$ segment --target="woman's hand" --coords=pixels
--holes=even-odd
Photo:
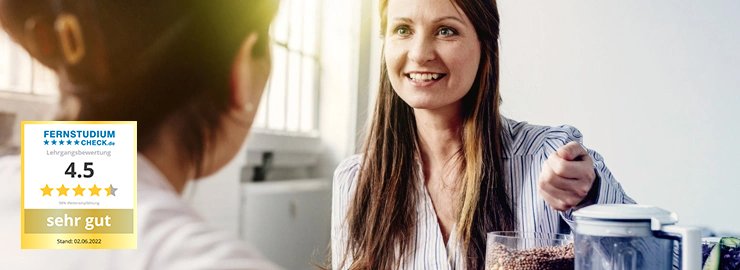
[[[549,156],[547,160],[543,163],[542,170],[539,176],[538,187],[539,193],[550,206],[559,211],[566,211],[580,204],[588,194],[596,178],[593,162],[586,149],[577,142],[570,142]]]

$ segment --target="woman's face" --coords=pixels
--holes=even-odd
[[[397,94],[408,104],[415,109],[438,109],[457,104],[470,89],[475,79],[480,60],[481,52],[480,44],[474,27],[466,15],[451,0],[389,0],[387,10],[387,26],[385,30],[384,45],[385,61],[390,81]]]

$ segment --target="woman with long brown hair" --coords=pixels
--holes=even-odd
[[[278,0],[74,0],[0,0],[0,20],[5,31],[38,61],[55,71],[59,78],[61,97],[59,120],[120,121],[137,121],[137,250],[20,250],[19,241],[19,186],[0,190],[0,197],[8,202],[9,207],[1,209],[0,232],[12,232],[12,236],[2,235],[0,264],[6,269],[270,269],[277,268],[236,236],[217,229],[200,217],[181,196],[186,183],[216,173],[236,155],[249,131],[271,68],[268,29],[278,7]],[[0,158],[0,180],[7,180],[4,185],[18,185],[20,181],[20,157]]]
[[[488,231],[567,232],[571,210],[595,203],[635,203],[624,192],[607,168],[599,154],[582,146],[581,132],[570,126],[546,127],[510,120],[500,115],[498,43],[499,35],[499,17],[495,0],[381,0],[380,6],[383,41],[380,87],[371,125],[361,155],[351,157],[338,166],[334,176],[332,230],[332,264],[334,269],[482,269]]]

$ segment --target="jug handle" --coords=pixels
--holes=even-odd
[[[659,231],[668,235],[655,234],[656,237],[666,239],[673,239],[675,235],[680,238],[681,248],[681,269],[686,270],[700,270],[702,261],[701,258],[701,237],[700,230],[697,228],[672,225],[666,225]]]
[[[629,247],[623,247],[617,251],[616,258],[613,258],[612,264],[616,269],[623,270],[632,270],[637,269],[637,262],[636,249]],[[629,257],[629,260],[624,259]]]

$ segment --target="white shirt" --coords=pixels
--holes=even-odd
[[[256,250],[239,240],[237,236],[214,228],[204,220],[183,200],[157,168],[143,156],[139,153],[137,173],[138,249],[134,250],[20,250],[20,156],[0,158],[0,213],[0,268],[7,269],[178,269],[277,269],[275,265],[266,261]],[[230,207],[213,205],[213,207]]]
[[[575,127],[565,125],[554,127],[531,125],[525,122],[518,122],[502,117],[503,139],[503,173],[517,218],[516,230],[524,232],[539,232],[558,233],[561,216],[568,224],[572,224],[571,211],[559,212],[550,207],[537,192],[537,182],[542,164],[550,154],[571,141],[582,142],[582,135]],[[454,228],[446,246],[443,240],[439,223],[430,198],[425,186],[423,174],[411,181],[420,181],[419,201],[417,205],[417,217],[416,248],[408,259],[402,263],[403,269],[466,269]],[[355,155],[342,162],[335,171],[333,185],[331,243],[333,268],[338,270],[344,257],[349,236],[346,222],[347,212],[356,189],[356,182],[360,168],[361,156]],[[625,194],[620,185],[605,165],[602,156],[589,148],[589,154],[593,160],[599,184],[597,203],[635,203],[632,199]],[[353,258],[348,258],[341,269],[347,269]]]

